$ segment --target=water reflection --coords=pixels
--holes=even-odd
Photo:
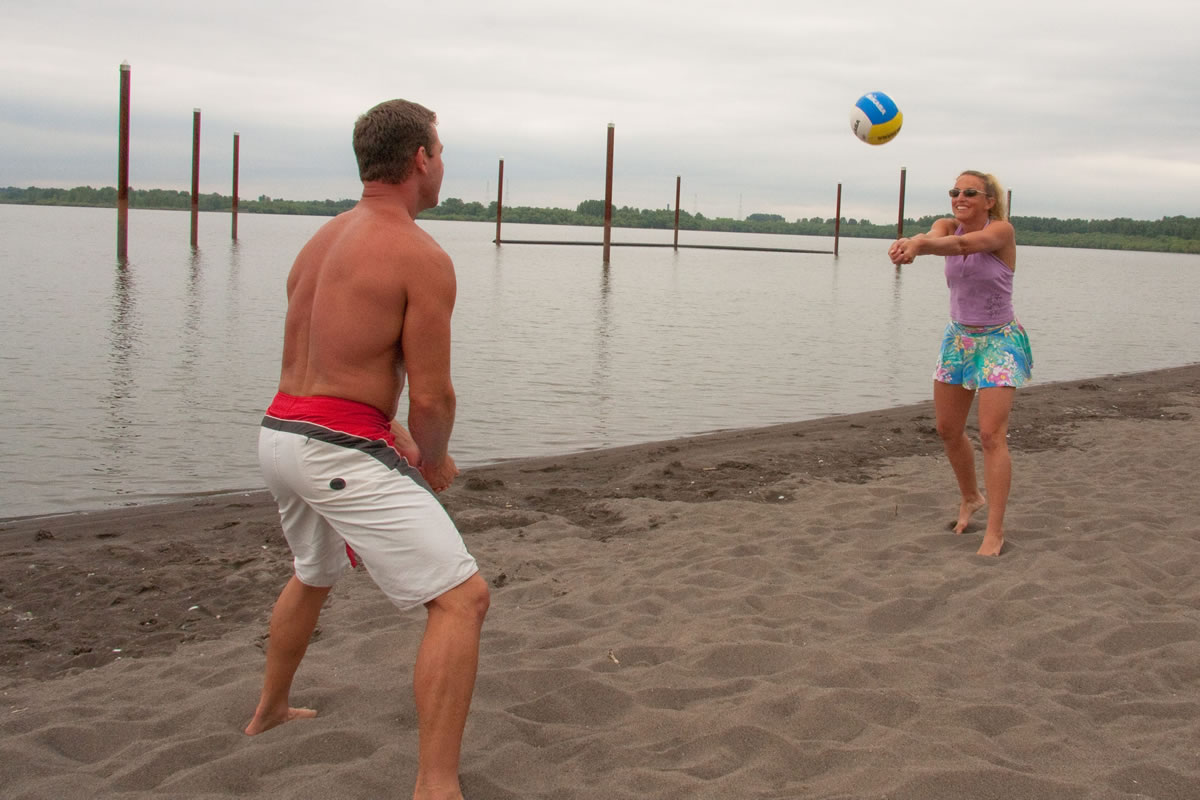
[[[225,308],[228,318],[226,328],[227,334],[233,332],[240,324],[240,299],[242,295],[241,284],[241,249],[237,240],[231,240],[228,253],[229,269],[226,283]]]
[[[191,383],[196,377],[196,368],[205,346],[201,331],[203,304],[203,283],[204,257],[201,250],[193,249],[190,256],[185,288],[185,302],[180,333],[181,351],[182,355],[179,362],[180,373],[185,383]]]
[[[105,406],[109,413],[111,429],[114,434],[123,433],[133,424],[127,406],[136,391],[133,367],[140,341],[140,321],[137,314],[137,289],[134,274],[127,261],[121,261],[115,271],[112,291],[111,314],[107,338],[107,349],[109,365],[109,390],[105,397]]]
[[[902,272],[898,266],[894,271],[894,278],[891,284],[891,302],[889,308],[890,330],[893,339],[898,339],[901,332],[903,276]]]
[[[594,417],[595,423],[593,428],[597,434],[606,435],[608,431],[607,421],[609,416],[612,385],[612,319],[610,306],[612,289],[611,282],[611,267],[606,262],[600,270],[599,291],[596,305],[595,328],[595,360],[592,373],[592,399],[598,412]]]
[[[901,359],[901,350],[906,346],[905,329],[903,314],[903,273],[898,264],[893,271],[893,279],[891,283],[891,296],[888,309],[886,342],[889,350],[888,363],[899,363]],[[889,370],[881,370],[881,377],[890,395],[897,391],[902,377]]]

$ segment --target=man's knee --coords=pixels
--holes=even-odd
[[[437,609],[469,618],[481,625],[490,605],[490,593],[486,582],[478,572],[459,585],[437,597],[428,604],[430,610]]]
[[[285,596],[298,603],[323,605],[325,599],[332,589],[332,585],[326,586],[320,586],[307,583],[294,574],[279,595],[281,599]]]

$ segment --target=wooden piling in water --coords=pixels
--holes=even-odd
[[[679,242],[680,196],[681,182],[681,176],[677,176],[676,185],[675,201],[674,224],[674,249],[678,250]]]
[[[838,182],[837,189],[837,194],[835,216],[834,247],[833,253],[836,259],[838,255],[840,233],[841,205],[842,197],[842,184]]]
[[[232,211],[231,232],[231,239],[236,241],[238,237],[238,217],[239,167],[240,134],[234,131],[233,138]]]
[[[499,161],[498,193],[497,199],[495,244],[500,247],[501,241],[501,226],[503,201],[504,163],[503,157]]]
[[[129,199],[129,136],[131,68],[126,61],[120,65],[118,179],[117,184],[117,259],[123,265],[127,258],[127,243]]]
[[[198,107],[193,110],[193,146],[192,169],[191,208],[191,228],[190,241],[192,248],[196,248],[198,244],[198,211],[199,189],[199,158],[201,111]]]
[[[1006,212],[1007,216],[1011,221],[1012,213],[1012,207],[1011,203],[1012,191],[1013,190],[1009,189],[1006,194]]]
[[[676,250],[684,248],[765,252],[827,254],[832,251],[791,248],[765,247],[730,245],[679,244],[681,176],[676,176],[674,240],[672,244],[661,242],[612,242],[612,233],[615,124],[609,122],[607,132],[607,143],[603,231],[602,241],[582,241],[513,239],[503,240],[501,234],[504,187],[504,159],[499,159],[499,171],[496,218],[496,231],[495,244],[541,245],[560,246],[602,246],[602,261],[607,268],[610,261],[611,248],[616,246],[661,248],[672,247]],[[838,211],[835,229],[835,250],[831,253],[836,256],[837,236],[840,228],[841,185],[838,184]]]
[[[901,166],[900,177],[899,200],[899,208],[897,232],[897,239],[903,238],[904,214],[906,174],[906,168]]]
[[[603,248],[603,263],[608,264],[610,259],[612,212],[612,186],[615,128],[614,123],[609,123],[607,130],[606,186],[605,193]]]

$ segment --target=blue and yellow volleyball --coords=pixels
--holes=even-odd
[[[850,118],[851,129],[860,140],[871,145],[882,145],[892,140],[900,131],[903,120],[903,116],[896,104],[886,93],[876,91],[868,93],[859,98],[851,111]]]

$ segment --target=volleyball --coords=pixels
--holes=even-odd
[[[871,145],[882,145],[892,140],[899,133],[903,120],[903,115],[893,100],[884,92],[869,92],[857,100],[850,114],[851,129],[860,140]]]

